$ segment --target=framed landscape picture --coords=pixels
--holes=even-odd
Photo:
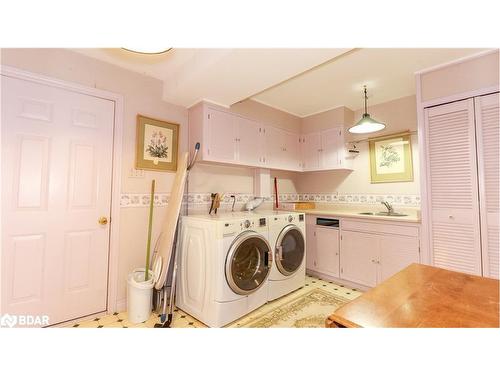
[[[179,124],[172,123],[143,116],[138,114],[137,119],[136,158],[136,168],[139,169],[161,171],[177,171],[178,142],[179,132]]]
[[[371,179],[371,183],[400,182],[404,182],[413,181],[413,174],[412,155],[410,133],[399,134],[376,138],[369,140]]]

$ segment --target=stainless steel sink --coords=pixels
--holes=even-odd
[[[387,212],[376,212],[378,213],[370,212],[361,212],[360,215],[367,215],[382,216],[386,216],[401,217],[408,216],[407,214],[399,213],[394,213],[396,212],[391,213]]]

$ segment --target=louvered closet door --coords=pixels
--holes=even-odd
[[[499,206],[499,181],[500,177],[499,170],[499,151],[500,147],[499,136],[500,129],[499,124],[499,93],[475,98],[475,105],[478,159],[481,217],[482,252],[483,256],[483,275],[487,277],[499,278],[499,217],[500,213]]]
[[[474,105],[473,98],[457,102],[426,109],[426,126],[428,165],[428,188],[431,213],[430,218],[430,234],[433,264],[438,267],[474,274],[481,275],[481,253],[479,215],[478,189],[476,159],[474,116]]]

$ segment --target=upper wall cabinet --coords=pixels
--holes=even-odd
[[[317,133],[302,135],[258,122],[232,113],[224,109],[201,103],[189,109],[189,142],[191,151],[196,141],[201,143],[200,159],[204,161],[294,171],[303,171],[349,168],[345,166],[343,133],[342,128],[333,128]]]
[[[302,159],[302,167],[304,171],[332,170],[333,169],[350,169],[350,165],[347,165],[348,161],[345,157],[344,136],[342,127],[337,127],[325,130],[318,132],[309,133],[301,136],[300,140]]]

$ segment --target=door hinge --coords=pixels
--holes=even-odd
[[[340,272],[343,273],[343,268],[341,266]]]

